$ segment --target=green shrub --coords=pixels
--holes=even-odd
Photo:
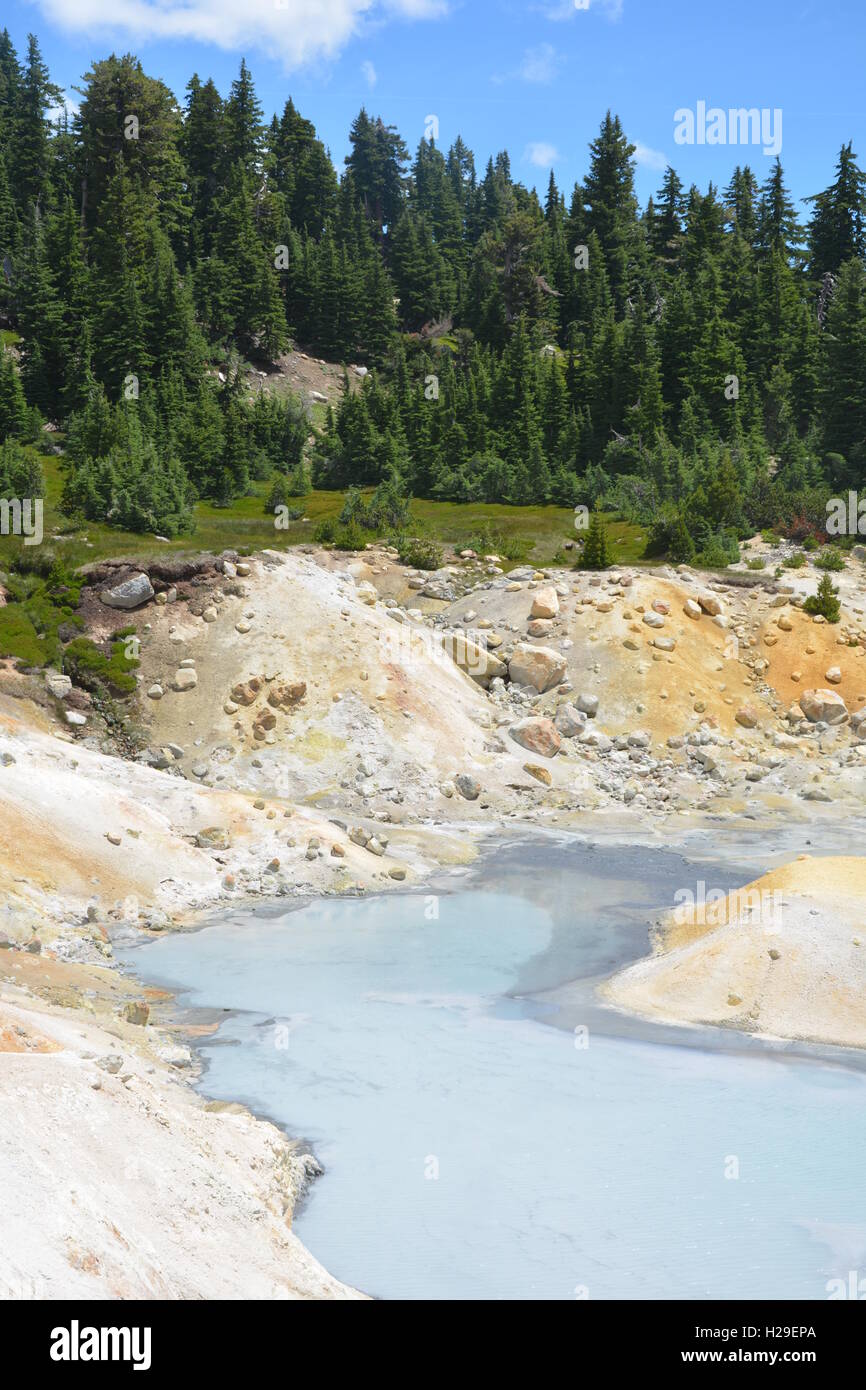
[[[845,569],[845,559],[842,553],[834,547],[828,547],[815,557],[813,564],[820,570],[837,572]]]
[[[106,655],[100,647],[86,637],[73,638],[63,653],[63,669],[76,683],[87,689],[98,691],[106,686],[117,693],[126,694],[135,690],[136,682],[131,673],[140,665],[139,661],[126,655],[126,638],[131,634],[129,629],[112,640],[110,656]]]
[[[315,543],[326,545],[330,545],[334,543],[337,531],[337,527],[336,522],[332,519],[326,519],[317,524],[313,532],[312,539]]]
[[[443,555],[441,547],[431,538],[409,537],[403,536],[397,542],[398,553],[401,563],[409,567],[429,571],[435,570],[441,567]]]
[[[807,564],[807,556],[801,551],[797,551],[785,558],[782,562],[783,567],[787,569],[796,569],[801,568]]]

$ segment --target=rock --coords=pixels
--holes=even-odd
[[[400,881],[405,880],[407,871],[404,867],[395,865],[389,869],[389,875],[393,880]]]
[[[231,689],[231,699],[239,705],[248,706],[253,704],[262,688],[262,681],[257,677],[252,677],[246,682],[237,685]]]
[[[508,674],[512,683],[529,686],[542,693],[554,687],[564,679],[567,665],[565,656],[551,648],[521,644],[515,648],[508,665]]]
[[[717,616],[723,614],[724,606],[721,600],[717,595],[710,593],[702,593],[698,595],[698,602],[702,610],[711,616]]]
[[[553,721],[546,717],[523,719],[509,730],[511,738],[521,746],[541,756],[552,758],[558,753],[561,747],[561,737]]]
[[[669,603],[663,600],[655,599],[651,605],[653,610],[657,613],[664,616],[668,615],[670,612],[670,607]]]
[[[537,764],[527,762],[523,764],[523,770],[537,780],[548,787],[552,785],[552,777],[549,770]]]
[[[676,646],[676,639],[668,636],[654,637],[652,644],[654,648],[664,651],[669,652],[673,651]]]
[[[651,611],[643,614],[642,620],[644,624],[652,628],[657,629],[662,628],[665,624],[665,620],[664,616],[654,611]]]
[[[45,674],[45,683],[49,693],[57,699],[62,700],[68,696],[72,688],[72,682],[69,676],[50,670]]]
[[[600,731],[594,728],[588,728],[579,739],[582,746],[593,748],[600,752],[605,753],[609,752],[613,746],[611,739]]]
[[[204,622],[211,623],[217,620],[218,616],[218,610],[213,606],[207,606],[202,613],[202,618]]]
[[[377,589],[368,581],[364,581],[358,585],[356,590],[358,598],[365,604],[371,606],[375,603],[378,597]]]
[[[560,706],[555,715],[554,722],[557,730],[563,738],[574,738],[583,732],[585,728],[585,716],[574,704],[565,704]]]
[[[225,827],[211,826],[196,833],[196,846],[203,849],[224,851],[230,848],[230,837],[229,832]]]
[[[691,599],[687,599],[683,606],[683,611],[686,616],[694,620],[700,619],[702,612],[700,605]]]
[[[797,701],[804,716],[811,722],[823,721],[829,724],[837,724],[843,722],[848,716],[847,707],[843,698],[836,692],[824,689],[804,690]]]
[[[759,719],[759,714],[752,706],[744,705],[737,710],[735,716],[736,722],[743,727],[752,729],[757,726]]]
[[[84,726],[87,721],[87,716],[79,711],[67,709],[65,711],[65,717],[67,724],[75,726]]]
[[[238,704],[231,700],[227,700],[224,704],[223,709],[226,714],[231,715],[237,713],[239,707]]]
[[[475,801],[479,796],[481,791],[480,783],[469,774],[465,773],[460,773],[454,779],[455,788],[464,799]]]
[[[121,836],[115,832],[106,832],[105,838],[114,846],[120,846],[122,842]]]
[[[121,1069],[123,1065],[123,1058],[116,1054],[108,1054],[96,1059],[96,1065],[106,1072],[113,1075],[118,1073]]]
[[[149,578],[146,574],[140,573],[105,591],[100,595],[102,603],[110,607],[120,609],[133,609],[139,607],[154,597],[154,591]]]
[[[599,696],[592,694],[583,693],[579,694],[576,702],[577,710],[583,714],[590,718],[595,718],[597,714],[599,705]]]
[[[236,566],[236,570],[238,577],[249,577],[251,573],[251,568],[249,564],[245,562],[238,562]]]
[[[306,681],[295,681],[273,686],[268,695],[268,702],[273,708],[286,709],[293,708],[303,700],[307,692]]]
[[[377,837],[374,836],[369,839],[365,847],[367,851],[379,857],[384,856],[384,847]]]
[[[460,669],[481,685],[485,686],[495,677],[504,678],[507,672],[506,664],[483,646],[461,633],[444,633],[441,638],[442,648]]]
[[[164,693],[164,688],[159,684],[154,684],[148,689],[147,694],[148,698],[155,700],[163,699]]]
[[[828,669],[825,673],[825,679],[831,683],[836,684],[841,683],[842,679],[842,674],[841,669],[837,666],[828,668]]]
[[[195,671],[187,669],[182,669],[177,671],[173,683],[173,688],[175,691],[182,692],[190,690],[196,687],[197,683],[197,675]]]
[[[150,1014],[150,1007],[147,1003],[130,1001],[125,1004],[123,1011],[123,1016],[126,1021],[137,1026],[143,1026],[147,1025]]]
[[[551,586],[539,589],[534,596],[530,614],[531,618],[552,619],[559,615],[559,600],[555,588]]]
[[[551,631],[554,625],[551,620],[543,619],[534,619],[528,623],[527,629],[527,633],[530,637],[537,638],[546,637]]]

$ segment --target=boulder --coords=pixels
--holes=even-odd
[[[476,800],[479,796],[481,791],[481,787],[479,782],[469,774],[465,773],[460,773],[454,779],[454,784],[457,790],[464,799],[471,800]]]
[[[203,849],[226,851],[230,848],[230,838],[228,830],[224,827],[212,826],[199,831],[196,835],[196,846]]]
[[[744,705],[737,710],[735,716],[736,722],[743,727],[751,729],[757,726],[759,719],[759,714],[754,708],[748,705]]]
[[[557,754],[561,747],[561,737],[553,721],[546,717],[531,717],[520,721],[510,729],[510,736],[522,747],[540,756],[551,758]]]
[[[691,619],[696,620],[700,619],[702,611],[700,605],[691,599],[687,599],[683,606],[683,611],[685,615]]]
[[[837,692],[825,689],[804,690],[798,700],[799,706],[805,718],[812,722],[824,721],[829,724],[837,724],[845,721],[848,716],[847,707],[844,700]]]
[[[190,690],[196,687],[197,683],[197,675],[195,671],[187,669],[182,669],[177,671],[173,683],[173,688],[175,691],[182,692]]]
[[[585,716],[575,705],[568,703],[560,706],[555,715],[554,722],[557,730],[562,737],[567,738],[576,737],[582,733],[585,727],[586,720]]]
[[[231,695],[233,701],[239,705],[248,706],[253,704],[262,687],[262,683],[259,677],[252,677],[247,682],[241,683],[232,688]]]
[[[551,648],[520,643],[514,650],[508,666],[509,679],[514,683],[529,686],[542,693],[552,688],[564,680],[566,669],[566,658],[560,653]]]
[[[549,770],[537,764],[527,762],[523,764],[523,770],[544,785],[548,787],[552,785],[552,778]]]
[[[599,696],[592,694],[582,693],[579,694],[576,702],[577,710],[590,718],[595,718],[597,714],[599,705]]]
[[[69,676],[50,670],[45,675],[46,687],[51,695],[60,700],[65,699],[72,690],[72,682]]]
[[[303,700],[307,691],[306,681],[294,681],[273,686],[268,695],[268,704],[274,708],[285,709],[293,708]]]
[[[655,629],[662,628],[665,624],[665,620],[664,616],[654,611],[644,613],[642,619],[645,625]]]
[[[552,619],[559,615],[559,601],[556,591],[553,585],[539,589],[534,596],[530,614],[531,618]]]
[[[139,573],[117,585],[103,591],[100,597],[104,605],[119,609],[134,609],[151,600],[154,596],[154,591],[149,578],[145,573]]]
[[[698,595],[698,602],[702,610],[711,616],[717,616],[723,614],[724,606],[721,600],[717,595],[710,593],[702,593]]]
[[[444,633],[441,638],[442,648],[460,669],[484,687],[495,677],[505,678],[507,670],[506,665],[483,646],[461,633]]]

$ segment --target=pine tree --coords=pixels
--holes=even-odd
[[[589,526],[582,554],[578,563],[581,568],[595,570],[605,569],[610,565],[611,561],[606,529],[601,513],[596,509],[591,513]]]
[[[840,266],[853,257],[862,258],[866,250],[866,228],[863,223],[866,212],[866,175],[858,166],[851,141],[841,149],[836,169],[836,179],[829,188],[807,200],[813,204],[813,213],[809,228],[809,259],[811,272],[816,277],[828,272],[835,272]]]
[[[28,212],[31,207],[43,203],[49,183],[50,160],[48,108],[60,99],[62,91],[51,81],[35,35],[29,34],[26,54],[15,96],[14,112],[9,145],[9,166],[12,189],[22,212]]]
[[[821,577],[815,595],[806,598],[803,604],[804,610],[810,614],[823,616],[828,623],[835,624],[840,620],[841,611],[837,588],[832,583],[829,573],[825,572]]]

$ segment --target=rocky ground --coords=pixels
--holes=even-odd
[[[670,845],[698,825],[773,829],[796,822],[815,827],[860,815],[866,783],[866,564],[852,559],[840,580],[844,619],[833,627],[803,612],[804,581],[753,570],[706,577],[686,569],[533,572],[465,551],[432,574],[404,568],[390,548],[378,544],[355,556],[320,550],[164,557],[145,569],[116,560],[93,566],[81,608],[94,641],[134,625],[140,647],[139,692],[120,715],[55,673],[0,672],[0,1048],[6,1055],[0,1094],[20,1116],[0,1143],[4,1189],[29,1194],[41,1213],[0,1256],[0,1280],[12,1286],[39,1273],[51,1293],[216,1295],[209,1240],[228,1239],[239,1258],[221,1272],[220,1292],[259,1297],[266,1286],[299,1295],[342,1294],[288,1233],[292,1195],[306,1176],[305,1163],[272,1128],[247,1116],[210,1112],[187,1087],[190,1039],[172,1025],[165,1005],[113,969],[111,936],[119,928],[147,933],[184,928],[204,911],[249,898],[377,891],[420,883],[437,866],[469,862],[486,836],[518,822]],[[610,987],[614,1005],[672,1017],[864,1045],[853,1016],[862,986],[848,922],[829,954],[811,949],[834,898],[789,913],[790,955],[747,954],[736,918],[694,941],[673,943]],[[99,1199],[86,1137],[101,1115],[117,1138],[111,1198]],[[42,1103],[63,1133],[73,1182],[50,1192]],[[167,1193],[202,1224],[201,1247],[174,1246]],[[163,1187],[117,1176],[122,1153],[173,1176]],[[835,1011],[816,1000],[818,973],[852,990]],[[136,1241],[119,1218],[135,1187]],[[796,1000],[807,1000],[811,1032],[797,1019]]]

